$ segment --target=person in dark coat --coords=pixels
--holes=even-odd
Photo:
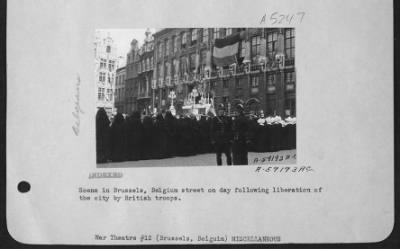
[[[248,146],[250,142],[249,135],[249,122],[244,114],[244,108],[242,104],[237,105],[238,114],[233,125],[233,134],[234,134],[232,150],[233,158],[233,165],[248,165]]]
[[[110,157],[109,139],[110,137],[110,122],[108,117],[104,108],[100,108],[97,112],[96,117],[96,155],[97,163],[105,163]]]
[[[167,157],[175,157],[176,155],[177,138],[176,131],[176,120],[175,118],[170,111],[167,111],[165,116],[167,135]]]
[[[257,122],[257,118],[254,114],[250,114],[248,118],[248,132],[249,140],[251,141],[248,146],[248,151],[258,151],[257,148],[258,141],[259,141],[261,137],[259,131],[259,126]]]
[[[207,124],[209,133],[208,134],[207,148],[206,152],[209,153],[215,153],[215,148],[211,142],[211,126],[213,121],[213,117],[209,116],[207,118]]]
[[[142,159],[143,132],[143,128],[142,126],[140,112],[136,111],[131,114],[131,115],[125,123],[126,123],[126,129],[127,135],[126,133],[127,143],[127,160],[134,161],[136,161]]]
[[[273,135],[273,127],[272,122],[273,124],[273,119],[271,115],[267,115],[269,116],[264,120],[266,120],[265,125],[265,138],[266,152],[272,152],[273,150],[273,143],[272,139]]]
[[[153,143],[154,153],[154,158],[158,159],[162,159],[167,157],[167,150],[168,142],[167,144],[168,135],[166,122],[165,118],[166,114],[164,109],[162,113],[157,115],[154,125],[154,133],[155,143]]]
[[[295,149],[296,147],[296,118],[289,115],[289,117],[287,117],[285,121],[286,121],[288,129],[288,149]]]
[[[201,143],[200,138],[200,133],[198,121],[196,117],[196,116],[192,115],[190,119],[191,119],[190,126],[191,131],[192,135],[191,148],[191,155],[195,155],[200,154],[200,147]]]
[[[111,126],[111,158],[113,162],[118,162],[125,161],[126,159],[126,134],[124,122],[125,122],[123,115],[121,113],[117,113]]]
[[[218,111],[217,115],[212,120],[210,130],[211,143],[214,145],[216,153],[216,158],[218,166],[222,165],[222,153],[224,153],[227,161],[227,165],[232,165],[231,147],[232,139],[232,123],[230,117],[224,116],[224,105],[220,104],[218,107]]]
[[[209,126],[206,117],[205,115],[201,116],[199,123],[199,134],[200,138],[199,149],[199,153],[202,154],[206,153],[208,152],[209,140],[209,133],[210,135]]]
[[[275,116],[271,119],[273,120],[270,137],[271,137],[271,151],[274,152],[281,150],[282,144],[282,130],[283,130],[281,122],[282,120],[280,116],[275,114]]]
[[[264,117],[264,113],[261,111],[259,116],[257,120],[257,125],[258,123],[255,134],[256,132],[255,144],[256,152],[266,152],[267,150],[266,131],[266,121]]]
[[[184,151],[183,153],[184,147],[184,118],[183,116],[179,116],[176,121],[176,155],[179,156],[184,156]]]
[[[154,133],[153,124],[153,119],[149,116],[144,116],[142,125],[143,129],[142,142],[142,156],[141,158],[145,160],[153,158],[153,137]]]
[[[187,114],[182,120],[182,127],[180,144],[181,152],[182,156],[188,156],[193,155],[193,142],[194,144],[193,137],[193,130],[191,126],[192,121],[190,117]]]

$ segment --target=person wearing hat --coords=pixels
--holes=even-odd
[[[249,122],[245,116],[244,111],[244,107],[242,104],[238,104],[236,107],[238,114],[233,125],[233,132],[234,136],[232,149],[233,159],[233,165],[248,165],[248,146],[250,142],[249,135]]]
[[[224,115],[224,106],[222,103],[218,105],[217,114],[211,121],[210,134],[211,142],[213,146],[214,144],[216,154],[217,166],[222,165],[222,153],[224,153],[227,161],[227,165],[232,165],[231,147],[232,139],[232,124],[230,118]]]

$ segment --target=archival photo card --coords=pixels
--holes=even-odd
[[[393,22],[392,0],[356,0],[254,0],[247,2],[236,0],[170,0],[8,0],[7,5],[7,145],[6,208],[7,230],[11,238],[20,243],[32,245],[159,245],[337,243],[372,243],[385,240],[392,233],[394,221]]]
[[[295,28],[166,28],[162,29],[144,28],[131,30],[97,30],[95,39],[96,125],[97,167],[102,168],[124,167],[254,165],[296,164],[296,103]]]

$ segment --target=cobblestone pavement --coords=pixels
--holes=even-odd
[[[216,166],[216,158],[215,154],[203,154],[199,155],[184,157],[178,157],[155,160],[151,160],[129,161],[125,162],[111,163],[97,164],[97,168],[118,168],[141,167],[152,167],[175,166]],[[282,150],[284,151],[259,153],[251,152],[248,153],[249,164],[254,165],[292,164],[296,164],[296,150]],[[226,159],[224,155],[222,157],[224,166],[226,164]]]

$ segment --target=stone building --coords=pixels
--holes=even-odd
[[[126,88],[127,92],[126,97],[126,109],[129,113],[135,110],[144,111],[147,113],[152,112],[152,93],[151,84],[153,75],[154,55],[154,49],[153,36],[148,28],[145,33],[146,36],[144,42],[140,48],[139,48],[137,40],[134,39],[131,44],[131,49],[127,56],[126,73],[127,74],[126,81]]]
[[[106,111],[110,116],[114,111],[114,102],[113,95],[115,87],[115,78],[118,60],[117,49],[112,38],[108,35],[104,37],[99,33],[96,33],[95,42],[95,70],[96,92],[97,97],[96,106],[98,108],[104,107]]]
[[[135,84],[135,79],[137,78],[138,74],[138,63],[139,59],[138,52],[139,48],[138,45],[138,41],[134,38],[131,43],[131,47],[130,50],[127,55],[126,64],[126,70],[125,93],[125,109],[129,115],[132,111],[133,111],[137,109],[136,103],[137,97],[137,89]]]
[[[190,108],[199,108],[200,113],[204,111],[211,102],[215,105],[223,102],[228,112],[234,112],[236,103],[244,103],[247,110],[257,112],[262,110],[268,114],[278,114],[282,116],[289,114],[296,115],[296,109],[295,45],[295,30],[291,28],[184,28],[182,29],[162,29],[154,34],[154,66],[152,84],[152,105],[159,110],[171,108],[171,100],[173,100],[174,106],[179,114]],[[221,53],[215,45],[215,38],[232,39],[236,34],[238,38],[236,61],[228,65],[216,66],[215,61],[217,56]]]
[[[118,68],[116,71],[115,89],[114,96],[114,105],[117,112],[128,114],[127,112],[125,94],[125,90],[126,70],[125,65],[124,67]]]

